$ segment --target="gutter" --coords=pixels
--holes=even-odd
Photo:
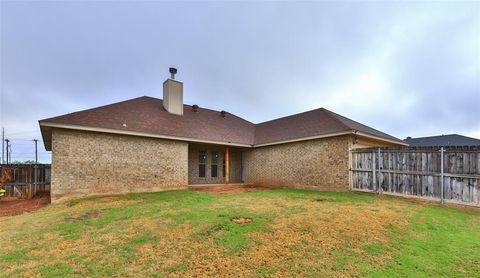
[[[252,147],[252,145],[227,142],[214,141],[197,139],[193,138],[173,136],[154,134],[153,133],[139,132],[123,130],[104,128],[93,127],[76,125],[65,124],[61,124],[45,122],[40,122],[40,127],[46,127],[77,130],[116,134],[135,136],[144,137],[164,139],[173,140],[193,142],[212,144],[221,145],[226,145],[240,147]]]
[[[316,139],[348,135],[356,135],[373,139],[380,141],[406,146],[409,144],[402,142],[384,138],[353,130],[342,132],[313,136],[266,143],[258,144],[242,144],[226,142],[206,140],[184,137],[164,135],[143,132],[139,132],[123,130],[103,128],[75,125],[44,122],[39,122],[41,127],[46,127],[87,131],[116,134],[163,139],[211,144],[220,145],[226,145],[231,146],[252,148],[268,146],[289,143],[297,142]]]
[[[388,139],[376,136],[368,134],[368,133],[359,132],[355,130],[353,133],[354,134],[364,137],[365,137],[381,141],[383,141],[387,142],[401,145],[405,146],[409,146],[409,144],[399,140],[400,141],[389,139]]]
[[[346,135],[353,134],[353,132],[351,131],[347,131],[345,132],[333,133],[321,135],[306,137],[293,139],[280,141],[276,141],[268,143],[264,143],[256,145],[253,145],[253,147],[261,147],[274,145],[288,143],[303,141],[316,139],[332,137]]]

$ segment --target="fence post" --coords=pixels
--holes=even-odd
[[[377,190],[378,194],[381,194],[382,192],[381,181],[380,181],[382,165],[383,161],[381,158],[381,150],[382,149],[378,148],[378,175],[377,179],[378,181],[378,185]]]
[[[440,167],[441,173],[440,177],[441,187],[441,203],[444,204],[445,202],[445,195],[444,178],[444,147],[441,147],[440,151],[441,155],[440,161],[441,165]]]
[[[352,150],[350,147],[348,151],[349,152],[348,155],[349,174],[349,187],[350,191],[353,191],[353,179],[352,175],[353,167]]]
[[[372,178],[373,186],[377,186],[377,190],[378,189],[377,180],[377,174],[376,157],[376,153],[375,149],[373,149],[372,154]]]
[[[37,162],[34,166],[34,193],[33,193],[35,196],[38,190],[38,166]]]

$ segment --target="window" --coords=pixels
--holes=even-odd
[[[223,159],[223,177],[227,176],[226,175],[226,170],[225,157]]]
[[[211,168],[211,177],[217,177],[218,175],[218,169],[217,165],[218,161],[218,152],[214,151],[212,151]]]
[[[205,177],[206,171],[206,151],[199,151],[199,177]]]

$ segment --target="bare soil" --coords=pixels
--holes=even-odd
[[[99,218],[105,214],[103,211],[91,211],[81,214],[68,217],[64,220],[71,221],[82,220]]]
[[[234,217],[236,218],[231,218],[230,220],[235,223],[238,224],[244,224],[252,222],[252,219],[247,217]]]
[[[11,216],[25,213],[34,211],[39,209],[49,204],[50,202],[50,195],[51,194],[47,193],[42,195],[36,196],[31,199],[4,199],[0,200],[0,217],[7,216]]]

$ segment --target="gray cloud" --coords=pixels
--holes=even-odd
[[[179,68],[179,78],[185,82],[185,102],[211,108],[227,110],[254,122],[259,122],[319,107],[325,107],[398,137],[430,135],[453,132],[480,137],[480,2],[338,3],[233,3],[211,2],[194,3],[144,2],[17,2],[1,1],[0,36],[1,122],[10,137],[22,139],[40,138],[37,119],[58,115],[143,95],[162,97],[161,84],[168,75],[167,68],[173,65]],[[18,153],[32,153],[18,141]]]

